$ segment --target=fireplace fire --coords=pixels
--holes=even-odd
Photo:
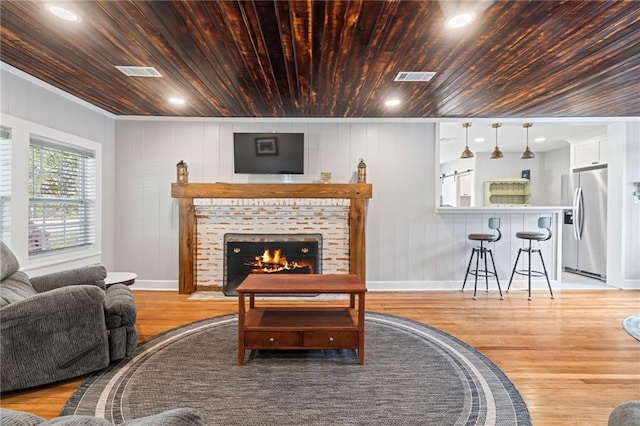
[[[285,273],[288,271],[293,271],[297,273],[314,274],[313,263],[306,260],[294,261],[289,261],[281,249],[275,249],[272,255],[270,248],[265,248],[264,252],[260,255],[254,257],[254,259],[247,262],[244,264],[252,267],[251,273]],[[305,246],[301,250],[305,255],[309,251]]]
[[[321,250],[322,236],[318,234],[225,234],[224,238],[225,256],[223,291],[226,296],[237,296],[237,286],[250,274],[257,273],[280,274],[310,274],[321,273]]]

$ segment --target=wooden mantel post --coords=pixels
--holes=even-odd
[[[196,289],[195,264],[195,241],[197,233],[196,226],[195,210],[193,203],[193,198],[179,198],[179,248],[178,252],[179,260],[179,294],[188,294],[193,293]]]
[[[349,214],[349,232],[350,236],[349,245],[350,257],[349,255],[350,262],[349,269],[350,273],[358,275],[362,282],[366,284],[366,252],[365,229],[365,199],[361,198],[351,199]]]
[[[365,258],[365,200],[372,197],[372,185],[365,183],[343,184],[260,184],[246,183],[242,184],[222,183],[172,183],[171,197],[179,199],[179,294],[192,294],[196,289],[195,262],[196,229],[197,225],[193,198],[227,198],[231,199],[272,198],[308,198],[350,199],[349,220],[349,256],[350,260],[349,272],[357,275],[365,282],[366,263]]]

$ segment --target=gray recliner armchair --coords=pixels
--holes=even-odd
[[[92,266],[31,278],[19,269],[19,263],[8,247],[0,240],[0,358],[2,365],[0,372],[0,391],[3,392],[46,384],[79,376],[105,368],[112,362],[133,354],[137,345],[137,334],[135,326],[137,312],[134,298],[129,288],[121,283],[105,288],[106,269],[102,266]]]

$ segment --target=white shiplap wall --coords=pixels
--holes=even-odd
[[[170,188],[176,177],[176,163],[182,159],[189,165],[189,182],[282,182],[282,176],[233,175],[233,132],[303,132],[306,136],[306,174],[292,177],[297,182],[319,181],[320,172],[331,172],[333,182],[353,182],[358,158],[364,158],[368,166],[367,181],[373,184],[373,196],[367,206],[367,280],[369,285],[385,288],[442,288],[444,282],[457,289],[463,279],[471,247],[466,234],[485,230],[487,217],[480,214],[435,214],[435,127],[434,123],[329,120],[282,122],[269,121],[187,120],[154,120],[118,119],[116,127],[116,269],[138,272],[140,285],[177,287],[177,202],[170,197]],[[501,277],[507,280],[518,245],[506,237],[496,248],[496,260]],[[537,214],[506,214],[503,220],[506,236],[527,225],[534,229]],[[553,252],[548,252],[549,268],[554,271]]]
[[[95,263],[102,263],[110,268],[113,264],[113,201],[114,186],[112,177],[114,148],[115,117],[30,76],[0,61],[0,122],[13,130],[12,233],[11,246],[19,260],[22,269],[32,276]],[[100,151],[98,168],[100,187],[98,204],[101,208],[97,215],[102,233],[97,236],[96,245],[85,249],[54,255],[41,256],[36,259],[28,259],[27,243],[28,225],[28,196],[27,192],[28,166],[28,146],[31,133],[70,143],[74,143],[96,151]]]
[[[233,175],[233,132],[303,132],[306,136],[306,173],[292,178],[297,182],[319,181],[320,172],[331,172],[333,182],[349,182],[354,180],[358,158],[364,158],[368,165],[368,181],[373,184],[374,197],[368,202],[367,223],[367,280],[380,281],[421,281],[437,279],[437,248],[431,240],[441,219],[434,213],[434,151],[435,127],[434,123],[358,121],[288,121],[169,120],[148,121],[119,119],[116,125],[116,183],[115,208],[116,269],[137,271],[140,281],[175,282],[177,275],[177,205],[170,195],[170,187],[176,176],[175,164],[181,159],[188,163],[190,182],[280,182],[283,178],[279,176]]]

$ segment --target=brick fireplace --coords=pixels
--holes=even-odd
[[[237,296],[237,288],[244,279],[251,274],[322,274],[322,262],[323,258],[322,243],[323,239],[321,234],[306,233],[300,234],[264,234],[228,233],[224,235],[223,278],[223,293],[228,296]],[[202,287],[200,283],[204,278],[198,269],[198,288]]]
[[[317,234],[321,237],[319,249],[322,273],[355,273],[365,280],[365,200],[371,197],[372,189],[370,184],[237,184],[173,183],[171,196],[179,199],[179,293],[192,293],[198,286],[223,288],[225,283],[225,235],[231,234],[262,235],[279,234],[285,236]]]
[[[259,198],[238,200],[225,198],[221,199],[194,199],[194,207],[196,219],[196,248],[195,252],[196,286],[200,288],[217,289],[226,289],[228,282],[226,274],[228,270],[225,241],[231,233],[236,241],[242,240],[243,234],[247,241],[260,240],[274,250],[278,247],[266,243],[273,241],[285,242],[308,238],[316,234],[322,256],[319,260],[324,273],[348,273],[350,253],[349,246],[349,217],[350,201],[343,199],[269,199]]]

